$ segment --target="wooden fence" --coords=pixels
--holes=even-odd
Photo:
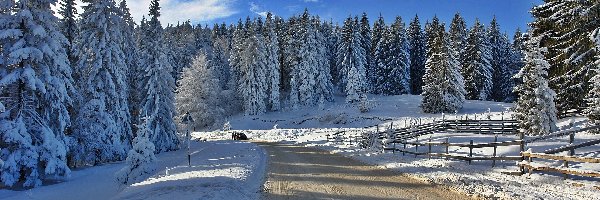
[[[568,175],[572,175],[592,177],[600,178],[600,172],[594,171],[584,170],[580,170],[569,168],[569,162],[590,163],[600,163],[600,158],[584,157],[568,156],[564,156],[549,154],[541,153],[521,152],[521,155],[525,158],[527,158],[527,161],[523,161],[517,164],[523,168],[527,168],[530,175],[534,171],[554,172],[564,174],[565,178],[568,178]],[[563,167],[556,167],[540,164],[534,163],[533,158],[537,158],[542,159],[556,161],[563,161]]]
[[[467,161],[468,161],[470,165],[472,161],[479,160],[492,160],[492,167],[494,167],[497,160],[522,160],[522,156],[497,156],[497,148],[501,146],[523,146],[523,140],[519,140],[498,142],[497,137],[494,137],[494,142],[488,143],[476,143],[472,140],[468,143],[449,143],[447,137],[445,142],[434,142],[430,141],[426,142],[414,142],[402,141],[397,143],[393,143],[393,148],[385,148],[383,149],[402,152],[404,156],[406,153],[416,155],[426,155],[430,157],[437,157],[450,158]],[[469,148],[469,152],[467,156],[463,155],[453,154],[449,153],[449,147],[456,147]],[[480,148],[493,148],[493,152],[492,155],[480,155],[478,156],[473,154],[473,149],[477,149]],[[441,146],[445,147],[445,152],[433,152],[432,149],[433,146]],[[426,151],[420,152],[418,148],[423,146],[427,147]],[[414,151],[411,151],[409,147],[408,149],[406,145],[410,145],[414,147]],[[402,148],[397,148],[396,144],[402,145]]]

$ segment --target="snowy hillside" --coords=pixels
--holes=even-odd
[[[337,97],[334,102],[329,102],[321,109],[316,106],[312,107],[303,107],[297,110],[288,110],[276,112],[270,112],[262,115],[252,116],[236,115],[229,119],[232,129],[237,130],[267,130],[272,129],[275,125],[281,129],[314,128],[355,128],[375,125],[393,121],[402,121],[406,119],[418,117],[421,118],[441,118],[443,114],[431,114],[423,113],[419,107],[422,97],[418,95],[398,95],[392,96],[368,95],[373,107],[368,113],[361,113],[357,107],[344,103],[343,97]],[[457,114],[462,116],[469,115],[469,118],[474,118],[475,114],[479,114],[478,118],[481,118],[481,114],[490,111],[492,115],[501,115],[502,112],[506,112],[513,104],[507,103],[467,100],[463,108]],[[454,113],[444,114],[448,117],[456,115]],[[510,113],[506,113],[507,118]]]

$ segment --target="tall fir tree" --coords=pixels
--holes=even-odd
[[[338,61],[340,63],[340,69],[341,87],[343,88],[346,95],[346,102],[351,103],[358,102],[362,97],[363,99],[366,92],[365,82],[366,80],[365,66],[367,65],[366,60],[366,53],[362,47],[361,49],[361,38],[358,19],[357,18],[353,19],[350,17],[345,20],[342,32],[342,40],[338,49]]]
[[[415,15],[415,18],[411,21],[407,31],[407,34],[409,42],[410,64],[411,89],[411,93],[415,95],[419,95],[422,93],[423,81],[423,76],[425,73],[425,64],[427,59],[426,50],[426,41],[425,34],[423,33],[419,19],[417,15]]]
[[[549,74],[550,82],[550,87],[554,89],[557,93],[557,107],[561,114],[572,110],[579,112],[588,106],[584,96],[590,91],[590,80],[593,75],[593,68],[598,52],[594,47],[594,43],[588,35],[600,26],[600,2],[596,1],[583,1],[545,0],[543,5],[534,7],[531,12],[535,19],[531,24],[532,30],[531,36],[540,38],[540,43],[542,48],[548,48],[544,55],[550,64]]]
[[[557,112],[554,101],[556,95],[553,90],[549,88],[547,78],[547,71],[551,65],[545,59],[542,53],[545,49],[539,49],[539,38],[533,38],[528,42],[527,50],[525,56],[526,64],[515,77],[523,81],[514,90],[520,95],[514,107],[515,117],[519,122],[520,128],[525,133],[529,135],[546,135],[557,129],[556,125],[557,119]]]
[[[122,125],[131,123],[130,119],[128,101],[128,89],[125,57],[121,43],[123,39],[121,32],[123,21],[118,15],[119,11],[113,0],[102,0],[85,2],[84,11],[81,16],[82,20],[79,26],[81,30],[78,41],[78,56],[79,60],[77,64],[78,82],[82,97],[82,101],[79,107],[74,136],[76,140],[75,150],[75,161],[80,164],[85,163],[98,164],[104,162],[124,159],[131,146],[131,127]]]
[[[165,52],[165,42],[163,39],[163,29],[159,20],[160,12],[159,0],[152,0],[150,6],[150,21],[148,21],[145,40],[146,48],[142,59],[146,61],[143,71],[144,75],[142,79],[144,88],[141,90],[143,97],[141,101],[141,108],[140,116],[146,118],[146,123],[149,128],[148,139],[155,145],[155,153],[174,150],[178,149],[180,143],[173,117],[176,113],[174,105],[174,99],[175,81],[172,75],[173,67]]]
[[[406,37],[405,26],[402,18],[398,16],[391,27],[385,33],[378,43],[375,60],[378,64],[376,77],[375,88],[376,93],[380,93],[386,95],[410,94],[410,65],[408,41]]]
[[[43,179],[69,176],[70,172],[66,162],[66,155],[68,148],[65,142],[65,129],[72,125],[68,111],[73,103],[71,97],[76,93],[71,75],[67,53],[64,47],[68,44],[68,40],[62,35],[57,26],[58,20],[53,14],[51,6],[56,1],[36,0],[21,0],[16,2],[12,1],[5,1],[0,4],[0,36],[0,45],[2,49],[0,53],[0,98],[2,102],[0,113],[0,133],[2,141],[0,145],[0,159],[3,163],[0,167],[0,180],[2,184],[11,187],[18,183],[25,187],[33,187],[41,185]]]
[[[67,56],[69,59],[70,63],[76,63],[77,61],[75,56],[76,52],[73,51],[77,49],[75,48],[77,36],[79,32],[77,24],[77,14],[76,4],[75,0],[64,0],[59,3],[60,7],[58,12],[62,17],[59,22],[59,26],[62,33],[66,38],[69,44],[66,46]]]
[[[455,55],[458,60],[458,62],[462,64],[467,43],[468,29],[463,17],[458,13],[456,13],[451,23],[449,28],[450,46]]]
[[[375,71],[376,66],[373,62],[373,54],[371,54],[372,46],[372,33],[369,20],[367,14],[363,12],[361,16],[360,21],[359,29],[361,37],[361,46],[366,53],[366,63],[365,67],[366,75],[368,82],[366,85],[367,90],[371,91],[375,82],[376,78]]]
[[[472,28],[470,29],[464,56],[462,67],[462,74],[465,79],[466,98],[470,100],[489,100],[492,84],[492,77],[493,69],[491,68],[490,61],[491,58],[489,48],[489,43],[485,33],[485,28],[477,18]]]
[[[444,24],[440,23],[436,16],[427,28],[430,43],[428,43],[429,49],[429,56],[426,63],[426,71],[422,81],[424,82],[421,106],[424,113],[456,112],[462,108],[465,100],[464,82],[460,70],[459,64],[454,53],[451,49],[451,42],[449,36],[445,31]]]
[[[279,51],[278,38],[275,32],[275,25],[272,18],[272,14],[268,12],[266,19],[265,28],[263,32],[266,43],[266,48],[265,46],[266,54],[266,64],[268,95],[268,109],[271,111],[276,111],[281,108],[280,101],[280,74],[279,55]]]
[[[138,118],[139,112],[140,96],[139,92],[141,88],[139,88],[140,82],[141,71],[138,65],[139,56],[136,42],[135,27],[136,25],[130,13],[126,0],[122,0],[119,5],[119,15],[123,20],[120,28],[122,35],[123,42],[120,44],[124,55],[125,67],[125,72],[127,73],[128,95],[129,93],[128,99],[129,111],[131,119],[131,123],[132,136],[136,134],[137,126],[140,122]]]
[[[595,76],[590,80],[591,84],[591,89],[587,96],[588,107],[585,111],[585,113],[589,119],[592,126],[593,125],[600,126],[600,54],[597,54],[596,67],[594,70]],[[600,28],[596,28],[596,30],[589,35],[595,41],[596,45],[596,51],[600,51]],[[600,131],[596,129],[595,133],[600,133]]]
[[[513,75],[510,69],[509,62],[509,57],[511,51],[508,38],[500,32],[500,28],[495,16],[494,16],[487,30],[487,37],[489,41],[490,60],[490,64],[492,69],[492,86],[490,94],[490,100],[501,102],[505,101],[511,90],[510,79]]]

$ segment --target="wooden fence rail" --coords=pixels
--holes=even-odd
[[[569,162],[592,163],[600,163],[600,158],[585,157],[569,156],[565,156],[549,154],[541,153],[521,152],[521,155],[529,161],[522,161],[517,164],[522,168],[527,168],[530,175],[534,171],[556,172],[559,173],[564,174],[564,179],[568,178],[568,175],[573,175],[591,177],[596,177],[600,178],[600,172],[588,170],[580,170],[567,167]],[[537,158],[542,159],[556,161],[563,161],[563,167],[556,167],[540,164],[536,164],[533,162],[533,158]],[[524,172],[524,169],[521,170]]]

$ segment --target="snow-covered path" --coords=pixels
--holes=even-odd
[[[264,199],[470,199],[470,198],[444,188],[419,181],[391,171],[361,163],[352,159],[344,157],[338,154],[332,154],[326,151],[287,143],[258,143],[261,147],[265,148],[269,155],[269,164]]]
[[[87,199],[91,200],[120,199],[258,199],[264,178],[266,159],[264,150],[253,143],[225,140],[220,141],[192,142],[191,148],[192,158],[191,167],[188,167],[187,158],[187,149],[170,152],[165,152],[157,155],[156,170],[155,174],[143,181],[129,186],[122,186],[115,183],[114,174],[126,164],[122,162],[115,163],[81,169],[73,172],[71,178],[64,182],[44,186],[23,191],[19,191],[4,189],[0,190],[0,199],[17,199],[72,200]]]

